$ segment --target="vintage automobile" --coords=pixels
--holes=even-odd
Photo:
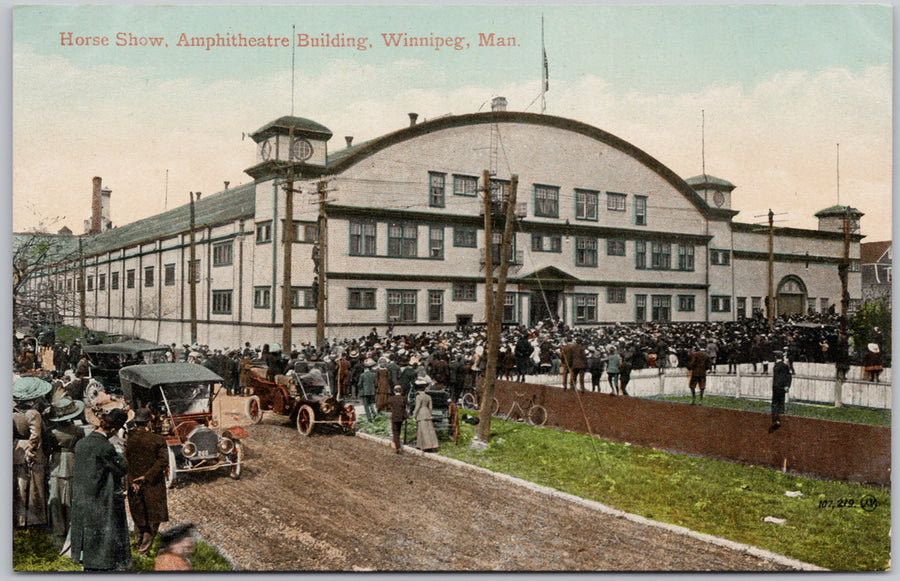
[[[300,434],[308,436],[318,427],[328,427],[346,434],[351,435],[355,433],[356,416],[354,407],[332,396],[327,383],[316,385],[305,381],[299,377],[280,376],[286,378],[280,382],[271,382],[266,379],[266,367],[243,365],[240,374],[240,383],[243,392],[249,394],[246,406],[246,413],[255,424],[261,422],[264,411],[271,411],[288,417],[295,424]]]
[[[82,352],[87,358],[89,365],[90,377],[98,380],[109,391],[116,393],[121,393],[121,388],[119,384],[119,371],[123,368],[131,365],[166,362],[166,357],[169,350],[167,346],[140,340],[127,340],[122,342],[87,345],[83,346]]]
[[[245,430],[237,425],[221,431],[221,419],[213,415],[213,400],[222,389],[222,378],[207,368],[193,363],[178,362],[129,366],[121,369],[119,375],[125,399],[133,409],[148,407],[152,417],[151,428],[165,437],[168,445],[169,467],[166,483],[170,488],[180,474],[225,468],[231,477],[237,479],[241,476],[243,457],[242,439],[247,437]]]

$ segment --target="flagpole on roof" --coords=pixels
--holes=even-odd
[[[545,94],[549,87],[549,81],[548,64],[544,40],[544,16],[542,12],[541,25],[541,34],[542,56],[542,74],[541,97],[541,114],[545,114],[546,104]]]

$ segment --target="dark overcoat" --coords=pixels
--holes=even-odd
[[[71,558],[77,563],[82,563],[85,568],[107,570],[130,566],[130,544],[127,527],[123,489],[123,481],[126,471],[125,462],[105,436],[98,432],[92,432],[76,444],[72,482],[73,490],[71,521]]]
[[[164,437],[146,430],[140,429],[129,433],[124,453],[128,469],[126,477],[126,489],[128,493],[128,501],[132,519],[137,526],[143,527],[161,523],[169,520],[167,508],[167,498],[165,480],[166,469],[168,465],[168,447]],[[132,485],[133,480],[141,476],[145,478],[138,491],[134,491]]]

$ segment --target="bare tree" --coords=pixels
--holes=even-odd
[[[78,238],[68,233],[49,234],[45,225],[41,224],[30,231],[13,234],[12,249],[12,272],[13,326],[14,330],[20,326],[33,327],[43,323],[59,323],[65,314],[72,311],[74,294],[69,286],[78,282],[68,282],[77,277],[78,261]]]

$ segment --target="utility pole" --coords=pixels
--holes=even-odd
[[[492,214],[492,200],[490,184],[490,175],[488,171],[484,170],[482,175],[484,208],[484,246],[483,257],[485,268],[485,326],[486,332],[489,327],[491,319],[493,286],[493,266],[492,247],[493,237]]]
[[[78,282],[79,304],[80,326],[83,331],[87,329],[86,322],[86,304],[85,287],[84,272],[85,268],[83,250],[83,238],[79,237],[78,241],[79,253],[79,272]]]
[[[766,305],[768,330],[770,334],[773,330],[773,322],[775,306],[774,289],[774,278],[773,274],[774,260],[773,244],[774,230],[774,212],[769,208],[768,217],[768,256],[767,279],[767,296]]]
[[[512,175],[509,193],[500,205],[503,211],[503,232],[500,246],[499,269],[497,291],[486,297],[486,306],[493,303],[490,309],[491,314],[487,329],[487,356],[477,431],[477,437],[482,442],[487,442],[490,431],[490,423],[494,390],[496,378],[497,360],[507,278],[510,257],[511,243],[515,212],[518,176]],[[492,252],[487,252],[489,245],[486,251],[486,273],[492,270]],[[492,241],[492,231],[486,235],[486,240]],[[487,261],[487,256],[491,256],[491,262]],[[486,206],[486,225],[488,214]]]
[[[189,245],[189,266],[188,270],[189,282],[190,327],[190,340],[191,346],[197,342],[197,310],[196,291],[195,232],[195,215],[194,192],[190,192],[190,206],[189,204],[190,216]]]
[[[843,244],[842,259],[838,269],[841,286],[841,312],[839,328],[840,333],[846,340],[847,334],[847,321],[849,304],[848,278],[850,262],[849,257],[850,235],[851,226],[850,225],[849,206],[844,206],[844,217],[842,226],[843,234]],[[836,374],[835,395],[834,407],[842,407],[842,391],[844,380],[842,373],[838,370]],[[843,354],[839,352],[838,359],[838,365]]]
[[[327,251],[327,211],[326,207],[327,191],[327,181],[320,181],[318,185],[319,211],[317,229],[317,240],[316,272],[317,276],[314,282],[315,286],[317,316],[316,329],[316,344],[319,349],[324,348],[325,337],[326,285]]]
[[[283,260],[282,307],[282,353],[287,354],[291,353],[292,333],[292,308],[293,304],[292,281],[292,252],[294,237],[293,203],[294,185],[294,168],[288,168],[285,190],[285,224],[283,238],[284,249]]]

